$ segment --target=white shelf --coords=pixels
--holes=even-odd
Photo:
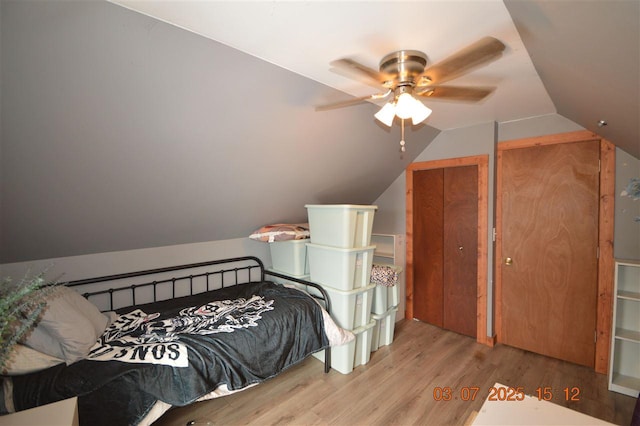
[[[638,397],[640,392],[638,389],[640,389],[640,378],[614,373],[613,377],[611,381],[609,389],[614,391],[628,395],[634,397]]]
[[[374,256],[378,257],[382,257],[392,259],[394,259],[395,256],[393,252],[383,252],[379,250],[377,250],[374,252]]]
[[[399,266],[404,267],[404,236],[391,234],[379,234],[373,233],[371,237],[371,245],[375,245],[377,247],[374,251],[374,257],[388,260],[383,263],[387,263]]]
[[[394,234],[372,233],[371,238],[371,244],[376,246],[374,253],[373,262],[377,264],[392,265],[400,268],[404,272],[405,264],[405,236],[400,234]],[[400,273],[398,278],[399,304],[395,319],[397,321],[404,317],[405,305],[405,282],[404,273]]]
[[[391,234],[372,234],[371,239],[371,244],[376,246],[374,253],[374,257],[380,258],[384,259],[383,263],[395,264],[395,259],[398,251],[397,244],[396,240],[398,236]]]
[[[617,296],[618,298],[628,300],[636,301],[640,302],[640,292],[624,291],[618,291]]]
[[[616,338],[632,342],[635,342],[640,344],[640,331],[631,330],[620,328],[616,328],[615,334],[615,338]]]
[[[615,266],[615,293],[613,315],[613,328],[610,358],[609,377],[609,390],[625,394],[636,398],[640,392],[640,261],[617,260]]]

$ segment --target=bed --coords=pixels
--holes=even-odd
[[[56,303],[50,302],[47,312],[29,339],[44,329],[54,336],[55,344],[60,344],[59,363],[37,371],[3,377],[1,403],[3,413],[18,411],[77,396],[80,425],[149,425],[172,406],[181,406],[243,390],[263,382],[305,359],[313,353],[354,339],[352,334],[337,327],[330,317],[330,302],[325,291],[316,284],[267,270],[259,259],[254,257],[240,257],[69,282]],[[291,285],[278,284],[267,280],[267,276],[288,280]],[[77,340],[94,341],[88,348],[77,349]],[[325,350],[325,373],[330,369],[330,350]],[[80,328],[87,329],[87,336],[78,336]],[[313,286],[312,297],[303,290]],[[79,311],[83,315],[75,318],[69,313]],[[41,347],[32,342],[38,354]]]

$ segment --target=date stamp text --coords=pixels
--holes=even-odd
[[[464,386],[457,389],[447,386],[442,387],[434,387],[433,392],[433,399],[436,401],[449,401],[454,400],[471,401],[475,401],[481,392],[481,388],[476,386]],[[534,389],[531,396],[543,401],[550,401],[557,397],[564,398],[565,401],[579,401],[581,392],[580,388],[576,386],[559,389],[555,389],[549,386],[542,386]],[[520,386],[518,387],[489,387],[487,401],[523,401],[525,398],[525,388]]]

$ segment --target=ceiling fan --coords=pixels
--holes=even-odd
[[[432,111],[413,96],[476,102],[482,100],[493,91],[495,87],[472,87],[441,85],[441,84],[459,77],[477,67],[488,63],[500,57],[506,46],[501,41],[493,37],[484,37],[450,56],[438,63],[427,67],[427,58],[424,53],[416,50],[402,50],[391,53],[382,58],[377,71],[349,58],[340,59],[332,62],[332,66],[354,72],[368,84],[373,84],[387,91],[370,95],[316,107],[316,111],[321,111],[354,105],[367,101],[385,99],[393,95],[390,101],[385,104],[375,117],[386,125],[391,126],[396,115],[402,120],[402,131],[401,150],[404,151],[404,120],[411,118],[414,125],[424,121]]]

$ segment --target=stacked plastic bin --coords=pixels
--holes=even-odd
[[[302,239],[298,240],[293,240],[274,242],[270,242],[269,246],[272,262],[272,266],[273,270],[287,274],[299,278],[304,278],[308,276],[309,272],[309,265],[306,245],[309,239]]]
[[[369,283],[375,246],[370,245],[374,213],[378,206],[364,205],[306,205],[310,229],[310,242],[306,243],[309,263],[310,280],[319,284],[327,291],[330,299],[332,316],[338,325],[353,332],[357,339],[347,344],[331,348],[331,363],[333,368],[343,374],[348,374],[359,365],[368,363],[370,358],[374,324],[371,314],[375,284]],[[324,361],[324,354],[322,350],[313,356]]]
[[[399,297],[399,288],[397,282],[397,276],[401,273],[402,268],[392,265],[376,264],[372,267],[379,270],[381,274],[372,274],[371,283],[375,285],[373,298],[372,311],[372,319],[376,322],[372,332],[372,345],[371,350],[375,351],[381,347],[391,344],[394,336],[396,311],[398,311]]]

